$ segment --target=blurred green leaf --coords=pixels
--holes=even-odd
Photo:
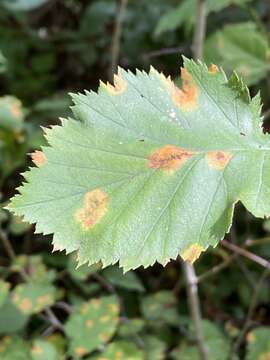
[[[7,8],[11,10],[18,11],[30,11],[35,9],[45,4],[48,0],[3,0],[3,5]]]
[[[102,271],[102,276],[113,285],[117,287],[140,292],[144,292],[145,290],[143,285],[141,281],[134,271],[130,271],[124,274],[123,275],[123,270],[116,266],[110,266],[110,267]]]
[[[267,39],[262,33],[258,31],[255,24],[251,22],[243,23],[225,26],[224,29],[215,33],[208,38],[205,45],[204,56],[206,63],[214,63],[223,67],[226,71],[230,72],[234,70],[250,85],[255,84],[265,77],[270,68],[269,57],[270,53]]]
[[[28,344],[20,338],[16,336],[11,337],[9,336],[5,336],[0,342],[0,356],[1,360],[32,360],[30,354],[30,349]]]
[[[88,360],[105,360],[103,359],[112,360],[120,359],[127,360],[144,360],[145,358],[141,350],[140,350],[132,343],[125,341],[118,341],[116,342],[112,342],[101,355],[94,356],[89,358]]]
[[[24,314],[9,300],[7,300],[0,308],[0,334],[2,335],[16,332],[23,329],[25,326],[27,322],[28,318],[28,316]]]
[[[31,360],[60,360],[60,355],[57,350],[52,343],[49,342],[43,339],[35,339],[33,343],[31,349]]]
[[[10,283],[7,282],[0,279],[0,310],[2,305],[3,306],[7,299],[9,292],[10,287]]]
[[[3,96],[5,97],[0,97],[0,128],[11,131],[21,131],[23,126],[24,116],[24,109],[23,109],[21,101],[16,98],[12,96]]]
[[[247,335],[247,340],[248,344],[247,349],[247,355],[246,360],[268,360],[270,357],[270,331],[269,327],[260,327],[250,331]]]

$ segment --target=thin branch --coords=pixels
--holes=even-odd
[[[203,55],[203,49],[206,30],[206,21],[207,17],[206,2],[205,0],[197,0],[195,28],[193,42],[193,54],[195,59],[202,59]]]
[[[111,66],[109,76],[111,80],[113,79],[113,75],[116,73],[119,60],[120,48],[120,44],[122,32],[122,26],[124,17],[128,2],[128,0],[120,0],[120,6],[116,16],[115,29],[114,35],[113,35],[111,55]]]
[[[187,262],[184,262],[183,266],[185,273],[187,285],[187,289],[189,306],[195,331],[195,335],[197,344],[200,354],[201,360],[208,360],[208,350],[206,345],[204,341],[202,326],[202,322],[200,308],[198,293],[197,280],[196,274],[193,266]]]
[[[0,230],[0,235],[3,246],[4,247],[7,254],[10,259],[10,260],[14,260],[16,256],[16,255],[10,242],[6,234],[3,230]]]
[[[263,273],[258,282],[253,293],[252,299],[251,299],[248,311],[244,325],[232,348],[231,354],[231,358],[233,358],[233,354],[235,354],[239,348],[244,338],[246,333],[248,330],[250,326],[253,315],[257,305],[260,292],[265,280],[269,274],[270,273],[270,269],[266,269]]]
[[[265,268],[270,269],[270,262],[269,262],[265,259],[247,250],[229,242],[230,241],[224,240],[221,243],[223,246],[230,250],[255,262]]]
[[[169,48],[164,48],[146,53],[142,54],[142,58],[145,60],[148,60],[152,58],[158,57],[175,54],[180,54],[186,51],[186,48],[184,47],[173,47]]]

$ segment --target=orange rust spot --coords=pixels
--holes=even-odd
[[[32,308],[33,305],[30,299],[26,298],[23,298],[21,302],[20,303],[16,303],[16,304],[18,307],[22,312],[27,314]]]
[[[88,329],[92,329],[93,327],[93,321],[91,320],[87,320],[87,321],[86,325]]]
[[[38,344],[34,344],[34,345],[31,350],[32,354],[39,355],[43,353],[43,351],[42,347]]]
[[[251,331],[247,334],[246,339],[248,343],[252,343],[255,342],[256,338],[256,334],[255,336],[254,332]]]
[[[38,151],[38,150],[32,153],[31,154],[31,158],[34,164],[39,167],[43,166],[47,161],[47,159],[45,155],[42,151]]]
[[[98,336],[99,340],[103,342],[107,342],[109,340],[110,336],[106,333],[104,333],[106,332],[102,333]]]
[[[172,174],[177,170],[191,157],[195,154],[195,152],[187,150],[171,145],[167,145],[159,149],[158,149],[152,153],[149,159],[149,167],[155,169],[160,169],[164,170],[168,174]]]
[[[211,167],[217,170],[221,170],[225,168],[225,167],[229,162],[233,156],[233,154],[229,152],[217,151],[215,152],[209,152],[207,155],[207,161],[210,167]]]
[[[216,74],[219,70],[218,66],[214,64],[211,64],[208,68],[208,72],[211,74]]]
[[[126,90],[127,86],[127,84],[126,80],[123,79],[121,75],[114,75],[114,85],[112,85],[109,83],[105,84],[104,82],[100,81],[100,85],[104,88],[112,95],[118,95],[122,93]]]
[[[182,258],[184,261],[188,261],[191,265],[192,264],[198,259],[200,255],[204,250],[204,249],[201,245],[196,243],[187,248],[182,254],[180,254]]]
[[[13,100],[15,101],[11,104],[10,109],[11,114],[16,118],[20,118],[22,115],[22,111],[21,102],[17,100]]]
[[[191,111],[197,106],[198,102],[198,100],[199,90],[197,86],[194,82],[191,75],[185,68],[181,68],[181,76],[183,83],[182,90],[180,89],[175,86],[175,89],[173,95],[173,100],[182,110],[187,111]]]
[[[80,222],[83,230],[87,230],[91,229],[103,218],[107,211],[109,199],[108,195],[100,189],[96,189],[92,191],[87,193],[86,194],[84,200],[84,205],[82,209],[78,210],[75,214],[75,219]]]
[[[82,347],[76,347],[74,350],[75,354],[78,356],[84,356],[88,351],[86,348]]]
[[[103,323],[107,323],[110,319],[110,317],[108,316],[103,316],[100,318],[100,322]]]

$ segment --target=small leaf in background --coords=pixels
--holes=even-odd
[[[0,309],[2,305],[6,302],[9,292],[10,287],[10,283],[7,282],[0,279]]]
[[[0,359],[3,360],[32,360],[30,354],[30,348],[28,344],[23,340],[20,338],[16,336],[10,337],[11,336],[7,336],[0,340]]]
[[[60,360],[60,356],[57,350],[52,343],[49,342],[43,339],[35,339],[33,343],[31,349],[31,360]]]
[[[145,360],[145,358],[142,351],[140,350],[132,343],[124,341],[116,341],[118,342],[113,342],[109,344],[107,348],[101,355],[91,357],[87,360],[106,360]]]
[[[145,326],[145,322],[143,319],[139,318],[134,318],[136,319],[128,319],[124,321],[122,321],[117,332],[119,336],[126,337],[131,337],[137,334],[142,331]]]
[[[9,227],[11,234],[18,236],[23,234],[28,231],[31,227],[31,226],[23,221],[20,217],[16,216],[12,216],[9,225]]]
[[[0,308],[0,335],[14,333],[21,330],[25,327],[28,320],[28,316],[23,313],[8,299]]]
[[[74,254],[69,255],[67,267],[67,270],[71,277],[75,280],[83,281],[87,279],[90,275],[95,273],[99,271],[103,267],[101,263],[94,264],[90,266],[89,266],[85,264],[81,266],[77,267],[78,266],[76,258],[77,257],[76,253],[72,253]]]
[[[30,11],[35,9],[45,4],[48,0],[4,0],[3,3],[4,6],[8,9],[16,11]]]
[[[247,356],[246,360],[268,360],[270,357],[270,331],[268,327],[260,327],[250,331],[247,335]]]
[[[116,266],[112,266],[102,271],[102,276],[114,286],[126,289],[140,292],[144,292],[145,290],[143,285],[141,281],[135,272],[131,271],[127,272],[128,273],[123,274],[123,270]]]
[[[204,58],[209,64],[213,62],[221,66],[228,72],[235,70],[245,81],[249,85],[256,83],[265,77],[270,68],[269,58],[270,52],[268,41],[266,36],[259,31],[254,23],[249,22],[245,23],[242,23],[230,25],[226,25],[223,29],[216,32],[209,37],[206,42],[204,52]]]
[[[109,341],[115,333],[119,319],[119,312],[120,310],[117,298],[113,296],[96,298],[82,304],[74,310],[74,311],[70,316],[65,326],[66,333],[70,340],[70,352],[75,356],[82,357]]]
[[[177,7],[166,13],[160,18],[155,30],[155,35],[158,36],[163,33],[169,31],[173,31],[183,25],[187,26],[187,28],[191,28],[195,22],[196,6],[196,0],[184,0]],[[206,5],[207,13],[216,12],[220,11],[227,7],[231,5],[235,5],[242,6],[251,1],[249,0],[207,0]]]
[[[176,300],[173,293],[169,291],[161,291],[152,295],[148,295],[142,299],[141,307],[142,313],[145,319],[151,321],[161,321],[173,325],[179,325],[180,320],[176,305]]]
[[[54,304],[56,295],[56,291],[53,286],[45,283],[29,282],[30,283],[20,284],[16,286],[12,293],[12,301],[17,308],[22,312],[27,315],[34,314],[38,313],[45,309]]]
[[[22,130],[25,113],[20,100],[12,96],[3,96],[5,97],[0,97],[0,128],[5,130],[14,131],[18,131]]]
[[[143,336],[144,349],[145,353],[145,360],[164,360],[166,357],[165,353],[167,347],[166,342],[165,342],[161,340],[157,337],[152,335],[145,335],[147,336]]]
[[[228,341],[222,333],[220,329],[214,324],[204,319],[202,326],[204,336],[204,340],[206,345],[208,349],[208,355],[207,360],[227,360],[229,355],[230,349],[230,345]],[[191,346],[186,343],[182,343],[179,348],[172,351],[171,355],[174,360],[201,360],[200,354],[196,345]]]

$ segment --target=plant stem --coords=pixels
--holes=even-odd
[[[224,240],[223,240],[221,244],[228,249],[253,261],[265,268],[270,269],[270,262],[263,258],[247,250],[229,242],[230,241]]]
[[[120,6],[118,11],[117,12],[115,24],[115,29],[112,42],[111,59],[111,66],[109,76],[112,81],[113,77],[117,70],[118,63],[119,59],[120,48],[120,44],[122,32],[122,26],[125,13],[128,2],[128,0],[120,0]]]
[[[184,262],[183,266],[184,268],[186,278],[187,286],[188,301],[194,327],[197,344],[200,354],[202,360],[208,360],[208,350],[206,345],[204,341],[202,326],[202,322],[200,308],[198,293],[198,288],[197,283],[198,283],[196,274],[193,266],[187,262]]]
[[[202,325],[202,321],[198,293],[198,282],[195,270],[193,266],[187,262],[184,262],[184,268],[187,286],[188,299],[190,311],[192,318],[193,323],[195,330],[195,334],[200,355],[202,360],[208,360],[208,350],[204,340]],[[193,54],[195,59],[202,59],[203,55],[203,47],[205,35],[206,25],[206,5],[205,0],[197,0],[196,12],[195,29],[193,43]]]
[[[206,1],[204,0],[197,0],[195,28],[193,42],[193,55],[196,60],[201,59],[202,59],[203,55],[203,49],[206,30],[206,17],[207,19]]]

